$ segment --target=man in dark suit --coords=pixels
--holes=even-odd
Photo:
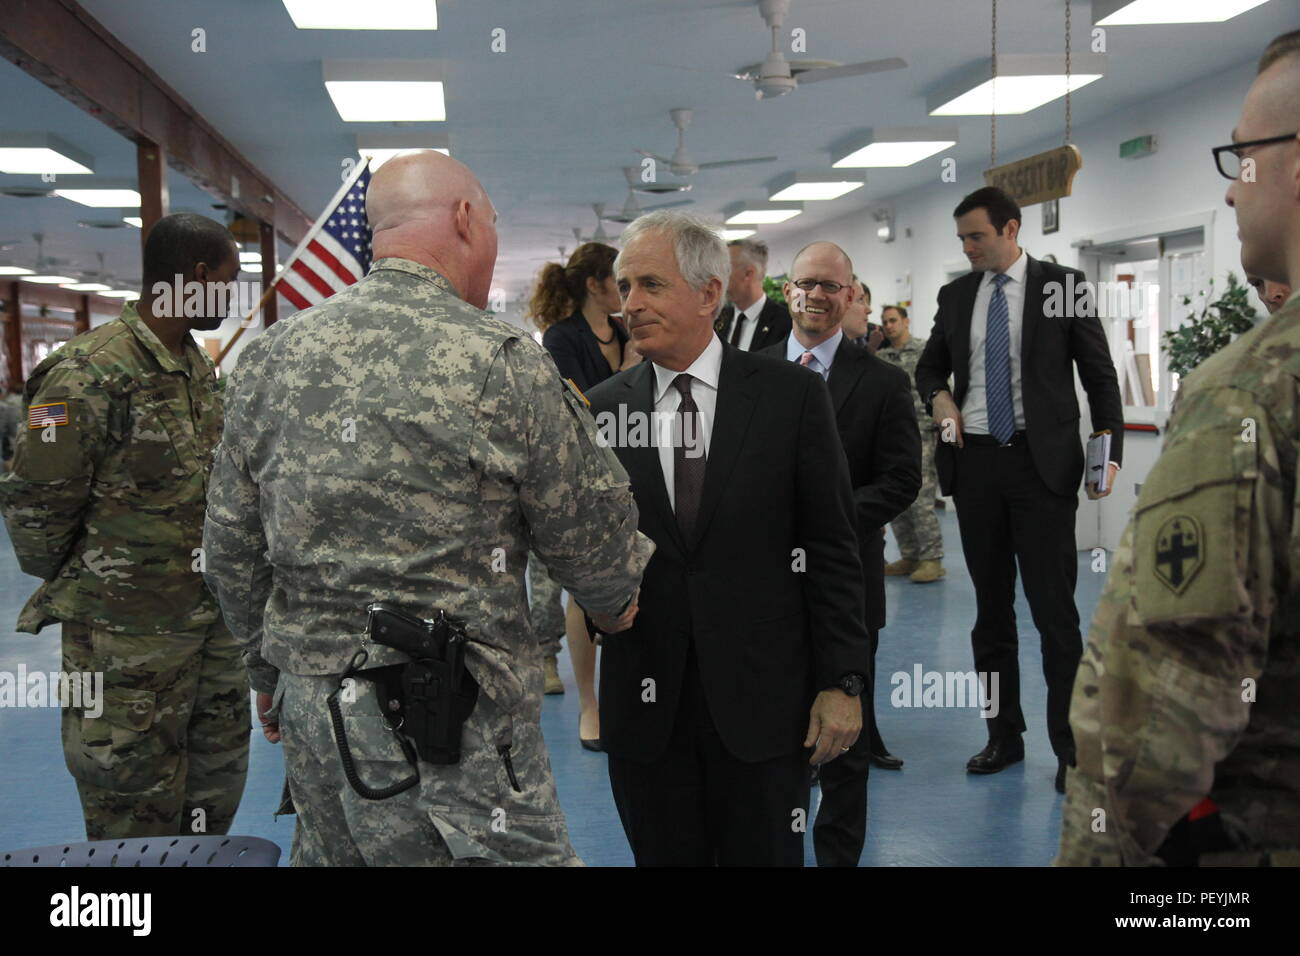
[[[852,493],[829,394],[820,377],[796,365],[725,346],[712,330],[728,265],[723,242],[705,222],[678,212],[656,211],[629,225],[615,270],[629,331],[647,361],[598,385],[589,395],[598,427],[627,470],[639,508],[641,530],[658,545],[643,578],[634,626],[603,643],[599,698],[602,734],[614,798],[638,865],[802,865],[809,791],[809,763],[820,764],[850,750],[862,727],[861,695],[870,666]],[[656,440],[644,440],[647,419]]]
[[[885,625],[884,526],[912,505],[921,486],[920,446],[910,382],[905,372],[875,357],[866,348],[847,339],[841,326],[860,292],[849,257],[834,243],[814,242],[796,254],[784,291],[791,308],[793,331],[787,340],[763,352],[811,368],[827,379],[839,434],[849,465],[856,529],[864,577],[865,619],[871,643],[872,667],[862,705],[866,729],[849,753],[820,770],[822,797],[814,828],[814,848],[819,866],[857,866],[865,841],[869,763],[901,767],[902,762],[887,751],[876,725],[873,701],[875,659],[879,630]]]
[[[728,251],[731,261],[731,270],[726,288],[728,303],[714,321],[714,329],[725,343],[746,351],[758,351],[785,339],[791,328],[790,314],[785,306],[768,298],[763,285],[768,258],[768,247],[762,240],[747,238],[728,242]]]
[[[955,211],[958,235],[974,271],[940,289],[935,324],[916,370],[917,388],[941,429],[935,464],[943,493],[954,495],[965,558],[977,595],[977,618],[971,635],[977,672],[999,677],[998,700],[989,702],[989,744],[966,765],[971,773],[994,773],[1023,758],[1024,718],[1020,708],[1017,632],[1013,605],[1017,560],[1035,626],[1040,632],[1044,672],[1048,687],[1047,720],[1050,741],[1058,760],[1056,787],[1062,793],[1066,766],[1074,763],[1074,744],[1068,720],[1070,696],[1082,648],[1074,591],[1078,572],[1074,528],[1084,462],[1072,362],[1087,394],[1094,430],[1110,429],[1112,439],[1107,492],[1088,486],[1090,499],[1109,493],[1122,457],[1123,415],[1117,376],[1093,298],[1080,295],[1085,279],[1081,272],[1031,258],[1019,248],[1020,208],[1007,193],[989,186],[966,197]]]

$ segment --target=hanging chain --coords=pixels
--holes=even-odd
[[[1065,0],[1066,17],[1065,54],[1066,90],[1065,99],[1066,122],[1065,135],[1065,145],[1069,145],[1071,141],[1072,127],[1071,98],[1070,91],[1071,69],[1071,0]]]
[[[990,168],[997,166],[997,124],[996,101],[996,81],[998,74],[997,45],[997,0],[992,0],[992,81],[990,85],[991,107],[991,153]]]

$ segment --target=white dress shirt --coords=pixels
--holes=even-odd
[[[655,376],[654,409],[655,413],[654,429],[660,464],[669,501],[675,511],[674,458],[673,436],[677,412],[681,402],[681,393],[672,384],[679,373],[652,363]],[[686,371],[692,377],[690,393],[698,409],[697,421],[706,457],[711,446],[711,432],[715,418],[720,370],[723,353],[722,341],[713,334],[708,345]]]
[[[986,367],[985,344],[989,309],[994,289],[993,278],[997,273],[985,271],[981,280],[974,303],[971,319],[970,342],[969,385],[961,409],[963,432],[985,435],[989,433],[986,388]],[[1025,421],[1021,385],[1021,347],[1024,312],[1027,257],[1022,249],[1020,256],[1004,273],[1012,280],[1002,286],[1008,309],[1011,386],[1016,430],[1024,430]]]
[[[756,302],[743,311],[733,304],[735,311],[732,321],[726,331],[726,340],[729,344],[735,327],[735,322],[744,322],[739,342],[737,347],[745,352],[750,350],[760,315],[768,298],[763,293]]]
[[[829,373],[835,355],[843,338],[843,332],[841,327],[834,335],[812,349],[813,358],[808,367],[820,374],[827,381]],[[786,354],[787,359],[794,362],[798,362],[805,351],[810,351],[797,341],[793,333],[788,336]]]

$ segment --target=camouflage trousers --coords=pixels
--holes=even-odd
[[[238,644],[221,621],[201,630],[162,635],[121,634],[76,623],[64,622],[62,666],[66,673],[103,673],[102,713],[97,716],[82,706],[63,709],[62,736],[66,765],[77,782],[88,840],[228,832],[243,792],[248,766],[251,719],[248,683]]]
[[[289,862],[293,866],[403,866],[582,865],[571,846],[538,722],[506,716],[483,691],[463,729],[461,761],[453,765],[419,764],[420,784],[384,801],[363,799],[346,780],[326,701],[339,684],[337,678],[299,676],[281,672],[271,713],[278,714],[287,775],[298,818]],[[413,774],[401,747],[381,717],[373,683],[355,679],[351,694],[339,694],[346,738],[362,783],[376,789],[387,787]],[[509,743],[510,769],[498,750]]]
[[[558,654],[562,637],[565,632],[565,613],[562,601],[562,588],[551,579],[545,566],[535,553],[530,553],[528,559],[529,612],[532,628],[544,657],[552,657]]]
[[[943,556],[943,538],[934,507],[938,485],[935,458],[937,432],[932,429],[921,429],[921,460],[922,484],[916,499],[910,507],[889,524],[899,545],[900,557],[915,560],[941,560]]]

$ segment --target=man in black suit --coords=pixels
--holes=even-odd
[[[728,304],[714,321],[714,329],[725,343],[746,351],[758,351],[785,339],[791,328],[790,314],[784,305],[767,298],[763,285],[768,258],[768,247],[762,240],[747,238],[728,242],[731,270],[726,288]]]
[[[603,643],[599,698],[602,735],[614,798],[638,865],[802,865],[809,792],[809,763],[820,764],[850,750],[862,727],[861,693],[870,667],[852,493],[829,394],[820,377],[796,365],[725,346],[712,330],[728,265],[724,243],[705,222],[679,213],[658,210],[629,225],[615,270],[630,334],[647,361],[602,383],[589,395],[598,428],[627,470],[639,508],[641,530],[658,545],[643,578],[634,626]],[[656,442],[643,438],[647,419]]]
[[[849,340],[841,328],[844,317],[853,309],[859,290],[849,257],[833,242],[814,242],[796,254],[784,291],[791,308],[793,331],[787,340],[763,352],[811,368],[827,379],[839,434],[849,465],[856,529],[864,577],[865,619],[870,639],[872,667],[862,705],[866,729],[849,753],[820,770],[822,797],[814,828],[814,848],[819,866],[857,866],[865,842],[868,772],[871,761],[898,768],[903,763],[887,751],[876,725],[873,700],[876,649],[879,631],[885,623],[884,558],[884,526],[912,505],[921,486],[920,446],[910,382],[905,372],[875,357],[866,348]]]
[[[1078,613],[1074,601],[1077,567],[1074,527],[1084,462],[1072,363],[1076,366],[1087,395],[1094,430],[1110,429],[1113,438],[1106,493],[1089,484],[1090,499],[1109,493],[1122,457],[1123,415],[1117,377],[1105,335],[1081,272],[1031,258],[1018,247],[1020,208],[1007,193],[989,186],[967,196],[955,211],[958,235],[974,271],[940,289],[935,324],[916,370],[917,389],[941,429],[935,464],[943,493],[954,495],[965,558],[977,595],[977,618],[971,635],[977,672],[999,676],[998,700],[990,701],[989,744],[966,765],[971,773],[994,773],[1023,758],[1024,718],[1020,708],[1017,634],[1014,605],[1017,560],[1035,626],[1040,632],[1044,672],[1048,687],[1047,720],[1050,741],[1058,760],[1056,787],[1062,793],[1066,766],[1074,763],[1074,744],[1068,720],[1070,695],[1082,649]]]

